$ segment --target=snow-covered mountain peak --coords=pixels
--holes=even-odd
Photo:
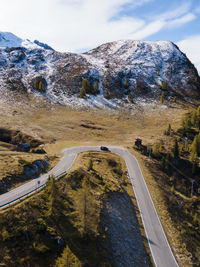
[[[0,32],[0,46],[3,47],[20,47],[22,43],[23,40],[15,35],[9,32]]]
[[[45,44],[38,42],[40,41],[35,41],[33,42],[28,39],[26,39],[24,40],[10,32],[0,32],[0,47],[10,47],[8,48],[15,47],[23,47],[29,49],[44,49],[53,50],[51,47]]]
[[[54,102],[75,106],[90,105],[99,107],[104,106],[116,106],[118,102],[126,104],[137,102],[137,98],[150,101],[160,100],[161,95],[164,94],[166,100],[171,101],[176,98],[185,99],[200,99],[200,79],[194,66],[173,42],[163,41],[154,42],[144,41],[122,40],[104,44],[83,54],[67,53],[61,53],[38,41],[23,40],[10,33],[0,33],[0,89],[1,97],[7,99],[13,92],[18,94],[31,93],[42,95]],[[85,96],[79,98],[82,87],[82,80],[86,80]]]
[[[114,58],[126,60],[140,57],[141,60],[141,58],[155,54],[156,58],[159,54],[163,58],[171,56],[172,54],[178,56],[182,56],[182,53],[177,49],[176,45],[169,41],[161,41],[153,42],[149,41],[133,40],[118,40],[120,41],[116,41],[104,44],[100,46],[85,53],[85,55],[89,55],[99,59],[103,59],[103,57],[106,61],[108,58]]]

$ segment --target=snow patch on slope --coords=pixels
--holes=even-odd
[[[134,94],[134,103],[143,103],[142,99],[145,100],[144,104],[149,101],[153,103],[154,99],[158,99],[161,92],[159,88],[165,80],[170,87],[178,91],[183,88],[188,91],[188,74],[193,68],[186,58],[173,43],[165,41],[154,42],[125,40],[104,44],[97,48],[83,54],[61,53],[37,45],[28,40],[23,40],[10,33],[0,33],[0,46],[4,46],[0,50],[0,84],[1,96],[5,95],[2,90],[10,85],[7,79],[13,80],[22,81],[27,91],[39,96],[48,98],[51,102],[66,105],[75,108],[90,107],[101,108],[108,107],[112,109],[125,106],[133,106],[127,97],[130,92]],[[82,99],[78,97],[79,91],[81,87],[81,79],[88,79],[94,84],[95,80],[98,80],[100,93],[96,96],[88,94],[86,99]],[[46,92],[38,92],[33,87],[35,77],[43,77],[47,83]],[[146,94],[136,87],[138,82],[142,82],[148,89]],[[107,99],[104,97],[108,91],[119,93],[123,94],[113,95]],[[128,80],[129,92],[125,92],[124,85],[125,80]],[[16,49],[4,48],[14,46],[21,47],[23,49],[15,48]],[[190,74],[191,79],[196,78],[195,74]],[[149,91],[151,95],[148,101]],[[138,90],[142,93],[137,94]],[[141,100],[137,97],[142,97]]]
[[[32,42],[28,39],[23,40],[12,33],[8,32],[0,32],[0,47],[10,47],[8,48],[15,47],[23,47],[27,49],[46,49],[53,50],[51,47],[36,40],[37,41]]]

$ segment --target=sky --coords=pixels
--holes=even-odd
[[[24,39],[37,40],[48,44],[58,51],[73,52],[83,52],[107,42],[124,39],[157,41],[155,40],[168,40],[176,43],[183,52],[185,53],[200,72],[200,0],[1,0],[0,5],[1,10],[0,23],[0,31],[11,32]]]

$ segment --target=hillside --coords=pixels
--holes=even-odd
[[[126,172],[125,163],[116,155],[108,153],[86,152],[79,156],[74,167],[68,175],[57,182],[52,179],[49,182],[45,190],[15,208],[2,212],[0,219],[0,265],[3,266],[67,266],[110,266],[116,266],[116,262],[119,266],[129,266],[130,263],[139,266],[151,266],[143,244],[145,238],[141,235],[140,230],[141,225],[137,220],[138,212],[134,208],[134,196],[130,182],[126,176]],[[92,162],[90,169],[88,164],[91,160]]]
[[[26,139],[31,137],[44,143],[44,147],[48,157],[52,155],[59,155],[58,152],[67,147],[79,145],[114,145],[127,147],[134,153],[132,149],[135,139],[139,137],[147,147],[151,146],[155,143],[160,143],[167,149],[171,149],[167,139],[177,137],[164,135],[170,123],[174,133],[180,128],[182,118],[187,114],[189,110],[195,111],[191,105],[179,105],[179,103],[171,103],[162,105],[159,103],[152,108],[152,106],[140,107],[133,113],[126,110],[119,110],[114,112],[90,110],[85,111],[81,110],[76,110],[60,105],[51,105],[35,98],[29,98],[32,102],[35,101],[33,105],[11,105],[3,103],[0,108],[1,120],[2,127],[12,129],[13,136],[12,139],[15,140],[15,133],[18,128],[22,134]],[[190,251],[195,251],[192,246],[195,246],[196,238],[191,242],[189,241],[193,234],[189,229],[187,237],[189,248],[185,246],[186,242],[182,240],[182,235],[180,225],[172,222],[172,216],[175,220],[174,211],[177,216],[177,219],[184,223],[181,212],[177,213],[176,204],[174,210],[168,210],[170,207],[170,201],[166,203],[166,199],[163,195],[172,200],[172,207],[174,203],[173,195],[170,190],[171,177],[167,178],[163,178],[165,174],[157,169],[157,160],[152,160],[152,166],[145,168],[144,164],[149,159],[148,154],[140,162],[148,187],[153,199],[168,238],[171,242],[170,243],[178,258],[181,266],[186,266],[186,262],[190,267],[195,257],[190,261],[191,256]],[[5,171],[9,172],[20,167],[19,162],[20,158],[30,162],[38,158],[42,159],[44,156],[30,153],[21,152],[11,156],[13,144],[2,144],[1,161],[4,165],[4,173],[1,173],[1,178],[5,178]],[[190,178],[191,167],[190,163],[187,172]],[[190,192],[191,186],[190,182],[186,193]],[[188,198],[188,199],[191,204],[195,203]],[[136,153],[137,159],[141,158]],[[183,140],[180,139],[180,147]],[[192,217],[188,216],[190,222]],[[151,179],[152,175],[155,178]],[[164,156],[166,151],[164,150]],[[178,186],[182,185],[178,183]]]
[[[182,249],[182,254],[180,257],[185,261],[184,266],[198,266],[200,259],[200,233],[199,229],[200,217],[200,200],[199,196],[200,180],[200,106],[192,112],[188,112],[176,129],[168,124],[162,134],[158,136],[156,141],[134,146],[134,150],[138,151],[142,154],[142,162],[149,171],[147,175],[151,191],[160,216],[164,223],[165,230],[167,229],[170,239],[174,239],[175,236],[179,236],[179,245]],[[140,159],[141,156],[137,155]]]
[[[101,107],[107,106],[114,108],[117,106],[131,106],[134,102],[139,103],[143,100],[153,102],[151,101],[160,100],[162,93],[167,101],[175,101],[179,99],[190,101],[195,101],[200,98],[200,79],[194,66],[180,50],[173,43],[165,41],[154,42],[125,40],[104,44],[86,53],[81,54],[69,53],[62,53],[52,50],[49,46],[36,41],[32,42],[28,40],[24,41],[10,33],[1,33],[0,38],[0,83],[1,101],[13,100],[16,95],[25,96],[32,93],[36,95],[41,95],[53,102],[76,107],[88,106]]]
[[[199,261],[199,236],[198,232],[199,222],[199,151],[190,157],[195,135],[199,135],[199,110],[196,109],[200,99],[200,79],[194,66],[180,50],[172,42],[149,42],[125,40],[104,44],[83,54],[67,53],[60,53],[37,41],[23,40],[9,33],[0,33],[0,114],[1,118],[0,141],[0,158],[2,169],[0,173],[0,189],[2,193],[46,171],[39,168],[39,172],[29,176],[23,171],[37,168],[36,162],[44,163],[47,159],[49,165],[46,169],[53,167],[61,156],[58,152],[67,147],[79,145],[120,145],[129,149],[139,159],[146,181],[171,247],[175,253],[180,266],[191,266]],[[1,214],[0,252],[0,265],[14,265],[15,260],[21,265],[27,266],[33,258],[40,267],[51,261],[59,266],[64,262],[66,257],[78,266],[85,262],[95,263],[100,259],[112,262],[118,252],[128,247],[118,247],[110,252],[116,240],[111,238],[110,223],[120,231],[108,212],[116,208],[122,216],[127,216],[125,209],[119,209],[127,204],[132,196],[129,192],[122,194],[121,189],[125,172],[122,162],[116,157],[117,167],[108,165],[109,159],[93,154],[85,154],[78,163],[79,167],[57,184],[66,205],[62,210],[58,210],[56,221],[49,220],[50,200],[48,191],[39,195],[15,208]],[[84,235],[82,208],[81,194],[87,194],[94,205],[89,212],[89,237]],[[143,142],[142,155],[133,149],[135,138],[141,138]],[[180,159],[174,159],[173,144],[177,138]],[[93,160],[95,172],[86,170],[90,156]],[[95,248],[94,255],[90,255],[83,247],[89,244]],[[18,147],[27,143],[30,147],[30,151],[17,151]],[[97,246],[100,235],[102,252],[109,251],[108,255],[99,253]],[[100,213],[109,223],[99,223]],[[149,156],[154,146],[157,154]],[[193,178],[195,181],[192,195],[191,188]],[[105,165],[109,173],[103,173]],[[96,175],[103,176],[103,181],[99,179]],[[174,164],[178,171],[169,165]],[[130,223],[129,218],[127,222],[127,230]],[[113,110],[103,109],[110,106]],[[87,107],[96,107],[99,109],[91,109]],[[127,210],[132,212],[130,205]],[[109,242],[104,242],[108,236]],[[63,246],[62,240],[67,240]],[[62,230],[66,236],[62,237]],[[74,241],[78,246],[74,248]],[[95,216],[92,215],[95,207]],[[134,242],[128,239],[134,246]],[[129,250],[126,255],[130,256]]]

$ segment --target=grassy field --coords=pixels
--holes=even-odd
[[[153,106],[140,107],[136,107],[137,110],[119,110],[115,113],[110,110],[74,110],[64,106],[50,105],[39,101],[34,105],[29,107],[25,106],[4,106],[3,103],[0,110],[1,120],[1,126],[21,131],[45,142],[45,149],[49,155],[58,155],[63,148],[79,145],[117,145],[127,147],[133,152],[140,161],[146,181],[162,222],[165,227],[166,232],[170,242],[179,260],[180,265],[185,266],[191,266],[187,263],[190,256],[184,244],[181,244],[180,234],[175,225],[173,224],[168,210],[163,197],[163,190],[157,183],[150,170],[146,165],[146,159],[136,152],[132,150],[132,145],[136,138],[141,138],[146,145],[151,145],[156,141],[167,142],[168,146],[171,146],[171,141],[162,134],[170,122],[173,129],[177,130],[183,117],[188,111],[194,108],[190,105],[182,105],[174,103],[169,105],[161,105],[157,104]],[[5,173],[9,172],[11,165],[14,169],[11,158],[9,159],[10,152],[4,148],[4,154],[1,158],[2,165]],[[78,160],[77,163],[81,167],[84,163]]]
[[[59,106],[46,104],[40,102],[31,107],[23,106],[1,105],[0,110],[0,116],[1,127],[9,129],[18,130],[33,137],[45,142],[45,149],[51,157],[53,155],[59,156],[59,152],[64,148],[79,145],[113,145],[130,146],[134,141],[138,137],[143,139],[145,143],[153,143],[163,132],[166,128],[166,125],[170,122],[175,129],[186,110],[176,105],[173,107],[160,106],[148,107],[144,109],[141,108],[137,111],[133,111],[131,115],[129,111],[119,110],[116,114],[112,111],[100,110],[102,111],[92,110],[77,111],[64,106]],[[0,171],[0,179],[11,173],[15,173],[20,172],[20,167],[18,161],[21,157],[31,162],[39,157],[33,154],[10,152],[12,145],[0,143],[0,159],[2,167]]]
[[[74,145],[95,144],[100,144],[103,142],[104,144],[123,145],[129,145],[138,137],[144,138],[145,143],[150,142],[150,143],[163,133],[169,123],[171,123],[172,127],[176,128],[182,117],[187,112],[188,107],[181,106],[175,103],[173,105],[163,105],[155,104],[154,106],[140,107],[136,106],[136,110],[119,110],[115,112],[111,110],[85,110],[79,111],[63,106],[56,105],[52,106],[41,102],[36,106],[14,106],[1,106],[0,110],[1,122],[1,127],[6,127],[21,131],[49,143],[46,147],[49,151],[55,152],[59,152],[62,148]],[[5,108],[7,111],[5,116]]]

